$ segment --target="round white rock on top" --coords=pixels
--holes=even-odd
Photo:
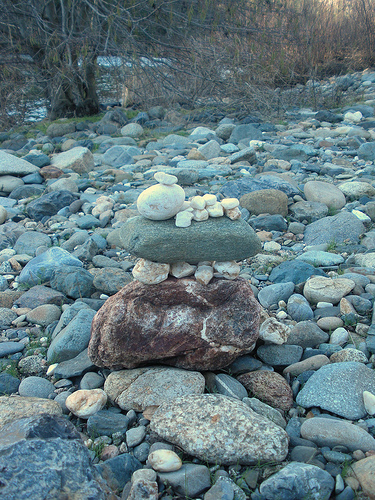
[[[183,189],[176,184],[168,185],[162,184],[158,184],[148,188],[139,195],[137,202],[137,207],[140,214],[145,217],[152,220],[166,220],[174,216],[180,211],[185,199],[185,193]]]

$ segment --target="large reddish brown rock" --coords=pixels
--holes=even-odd
[[[145,285],[136,281],[130,283],[117,293],[108,299],[93,319],[88,355],[95,365],[112,369],[131,368],[157,362],[182,368],[198,370],[213,370],[227,366],[240,355],[251,352],[258,337],[260,308],[247,281],[240,279],[230,281],[216,278],[208,285],[202,285],[192,278],[180,279],[171,278],[157,285]]]
[[[293,406],[293,393],[287,381],[278,373],[264,370],[252,372],[246,373],[238,377],[238,380],[257,398],[275,408],[287,411]]]

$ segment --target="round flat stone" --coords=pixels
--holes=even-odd
[[[241,220],[232,221],[225,217],[213,218],[203,222],[192,221],[191,227],[183,228],[176,227],[174,220],[155,221],[138,216],[128,220],[120,230],[120,236],[123,246],[130,254],[156,262],[171,263],[182,261],[192,264],[208,260],[221,262],[234,260],[239,261],[257,254],[261,249],[261,243],[254,231],[245,221]]]

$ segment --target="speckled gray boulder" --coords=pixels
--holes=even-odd
[[[348,419],[353,420],[357,420],[367,415],[363,401],[363,391],[368,391],[375,394],[375,372],[367,367],[362,363],[356,362],[341,362],[323,366],[311,376],[297,396],[296,400],[297,404],[305,408],[318,407],[331,412]]]
[[[201,394],[204,392],[205,382],[203,375],[198,372],[166,367],[145,367],[131,370],[121,370],[110,373],[105,382],[104,389],[110,399],[114,401],[124,410],[130,410],[143,411],[146,407],[154,405],[159,405],[164,402],[173,400],[184,395],[195,394]]]
[[[281,470],[264,481],[260,487],[260,492],[263,497],[269,500],[300,500],[310,498],[316,500],[329,500],[335,484],[333,477],[326,471],[316,466],[297,462],[292,462]]]
[[[34,376],[30,376],[22,380],[19,387],[18,391],[21,396],[29,397],[48,398],[51,393],[52,395],[55,389],[53,384],[48,380],[41,377]]]
[[[347,239],[357,243],[361,234],[365,232],[365,228],[363,224],[356,216],[349,212],[341,212],[339,214],[321,219],[310,224],[306,228],[304,234],[304,243],[307,245],[318,245],[324,243],[329,243],[333,242],[338,243],[342,243]]]
[[[222,395],[205,394],[182,397],[168,403],[162,404],[154,414],[150,425],[151,429],[164,439],[182,448],[185,452],[209,463],[234,464],[252,464],[265,461],[283,461],[288,453],[288,438],[286,432],[268,419],[254,412],[245,403]]]

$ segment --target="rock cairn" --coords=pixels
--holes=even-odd
[[[129,219],[120,231],[126,249],[140,257],[132,272],[135,280],[107,301],[94,318],[88,355],[97,366],[115,368],[133,368],[149,362],[161,362],[181,368],[207,370],[226,366],[240,355],[251,352],[258,337],[259,313],[260,309],[250,286],[245,280],[239,279],[240,266],[233,258],[242,259],[255,255],[261,248],[260,241],[251,227],[240,219],[239,202],[235,199],[224,199],[220,203],[214,195],[196,196],[186,203],[184,190],[176,184],[177,177],[163,173],[156,173],[154,177],[159,183],[144,190],[136,203],[141,216]],[[181,216],[187,217],[188,223],[181,226]]]

